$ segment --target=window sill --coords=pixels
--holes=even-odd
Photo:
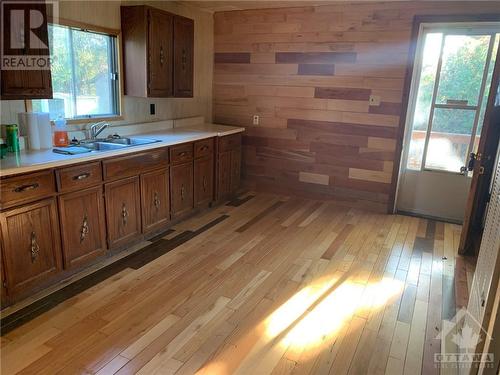
[[[125,118],[121,115],[116,115],[118,116],[113,116],[93,117],[86,118],[70,119],[66,119],[68,125],[75,124],[75,125],[79,124],[83,124],[92,123],[103,121],[121,121]]]

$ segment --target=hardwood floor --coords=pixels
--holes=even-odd
[[[180,224],[160,241],[170,241],[183,236],[188,239],[172,250],[135,267],[127,267],[1,337],[1,374],[194,374],[329,374],[431,374],[440,372],[434,365],[434,354],[440,351],[440,341],[435,339],[443,319],[448,319],[466,302],[473,271],[473,265],[456,255],[460,226],[411,217],[378,214],[322,202],[258,193],[214,209]]]

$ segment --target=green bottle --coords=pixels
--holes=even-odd
[[[19,140],[18,135],[19,135],[18,130],[18,126],[15,124],[8,124],[10,125],[6,125],[6,142],[8,146],[8,151],[11,152],[19,152],[20,150]]]

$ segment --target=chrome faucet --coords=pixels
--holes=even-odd
[[[90,139],[95,140],[100,133],[106,129],[110,125],[107,122],[103,121],[102,121],[90,125],[89,133],[90,137]]]

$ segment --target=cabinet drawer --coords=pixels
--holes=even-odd
[[[126,177],[129,176],[137,175],[146,170],[167,166],[168,162],[168,148],[150,151],[103,161],[103,166],[104,178],[107,180]]]
[[[189,143],[185,144],[182,144],[170,147],[170,159],[172,164],[179,164],[193,159],[193,143]]]
[[[51,196],[56,192],[53,171],[51,170],[37,173],[2,179],[0,184],[1,188],[0,200],[1,208],[3,208],[17,204],[35,200]]]
[[[218,148],[219,153],[232,150],[241,147],[241,134],[237,133],[239,134],[234,134],[222,137],[219,138],[219,150]]]
[[[94,185],[102,182],[102,171],[100,161],[88,164],[56,170],[56,176],[59,192],[67,192],[80,189]]]
[[[194,154],[195,158],[205,157],[208,156],[213,156],[214,142],[213,138],[209,138],[211,139],[200,140],[202,141],[197,141],[194,145]]]

